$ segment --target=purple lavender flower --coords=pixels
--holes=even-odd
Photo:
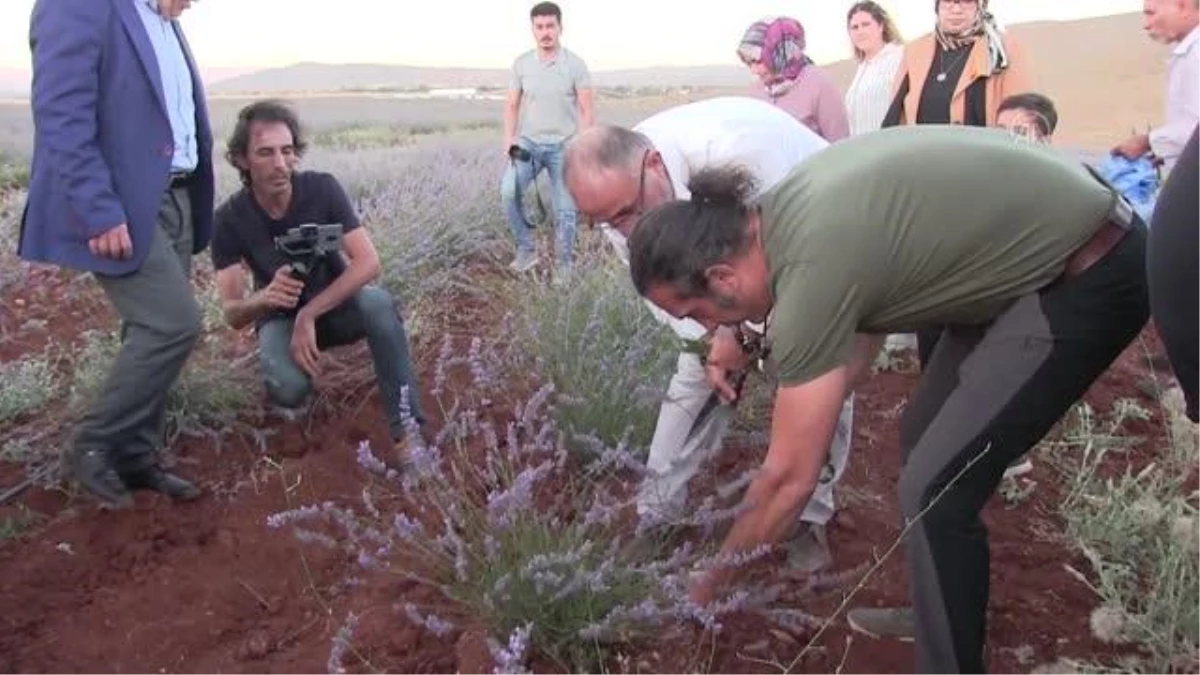
[[[489,648],[496,663],[493,673],[502,674],[522,674],[530,672],[525,665],[529,643],[529,637],[532,630],[531,623],[513,630],[509,637],[507,645],[502,647],[489,641]]]
[[[423,533],[421,524],[403,513],[397,513],[394,518],[393,525],[393,529],[398,536],[403,540],[408,541],[415,539]]]
[[[454,625],[432,613],[422,615],[413,603],[404,603],[403,610],[407,618],[416,625],[424,627],[437,637],[444,637],[450,634],[454,629]]]
[[[348,651],[352,650],[352,638],[358,624],[359,618],[356,614],[350,613],[333,638],[331,644],[331,649],[327,665],[328,673],[346,673],[343,663]]]
[[[372,473],[383,476],[387,474],[388,468],[379,458],[375,456],[368,440],[364,440],[359,443],[357,450],[357,461],[360,466],[366,470]]]

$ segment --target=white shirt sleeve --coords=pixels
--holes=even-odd
[[[1179,156],[1200,119],[1200,44],[1192,43],[1186,53],[1174,57],[1169,70],[1166,100],[1166,119],[1164,124],[1150,132],[1149,137],[1151,147],[1155,155],[1165,161],[1169,168]]]

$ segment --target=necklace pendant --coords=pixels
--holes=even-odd
[[[944,73],[940,73],[936,76],[936,80],[939,82],[943,82],[946,80],[947,74],[943,72]]]

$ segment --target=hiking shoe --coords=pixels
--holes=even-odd
[[[824,525],[808,524],[796,535],[783,545],[787,553],[787,563],[790,568],[808,573],[814,573],[833,564],[833,560],[829,547]]]
[[[909,642],[913,641],[915,634],[915,618],[912,607],[887,607],[877,608],[861,607],[850,610],[847,614],[847,621],[852,629],[858,632],[874,638],[889,638]]]
[[[153,466],[152,468],[123,475],[122,480],[130,490],[144,490],[162,493],[173,500],[182,502],[195,500],[202,494],[201,490],[188,480]]]
[[[112,509],[125,509],[133,506],[133,498],[118,474],[111,466],[106,453],[99,450],[90,450],[79,452],[71,449],[62,457],[63,475],[75,481],[89,493],[100,501],[103,506]]]
[[[527,272],[534,268],[538,262],[536,254],[532,252],[518,251],[509,268],[517,272]]]
[[[1003,474],[1003,479],[1009,479],[1018,477],[1030,473],[1033,469],[1032,462],[1026,457],[1021,457],[1008,465]]]

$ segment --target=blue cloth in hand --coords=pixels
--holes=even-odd
[[[1135,160],[1130,160],[1120,155],[1113,154],[1104,159],[1097,168],[1100,173],[1119,191],[1127,198],[1140,217],[1148,224],[1152,215],[1160,186],[1156,169],[1148,156],[1142,156]]]

